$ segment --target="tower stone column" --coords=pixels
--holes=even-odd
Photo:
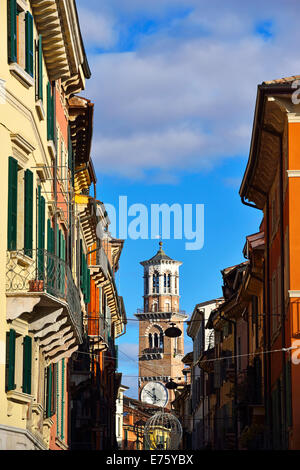
[[[139,320],[139,389],[140,399],[145,398],[151,402],[151,392],[154,398],[161,393],[168,381],[172,378],[178,383],[184,380],[182,372],[183,366],[181,360],[184,355],[184,322],[189,317],[183,312],[179,312],[179,267],[183,264],[171,258],[164,253],[162,241],[160,243],[159,249],[154,257],[140,263],[144,269],[144,276],[150,284],[144,283],[144,310],[139,312],[135,315]],[[177,347],[175,340],[166,336],[165,332],[171,322],[181,329],[182,335],[177,340]],[[166,390],[167,396],[167,402],[165,406],[169,409],[174,398],[174,392]],[[159,273],[159,292],[152,287],[157,285],[156,273]],[[153,391],[153,393],[146,388],[147,383]],[[147,392],[142,394],[144,387]],[[169,280],[170,275],[170,288],[168,288]]]

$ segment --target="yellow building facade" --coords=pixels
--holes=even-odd
[[[75,145],[69,134],[69,98],[82,90],[89,73],[80,31],[75,1],[0,0],[1,29],[0,70],[0,118],[1,164],[0,180],[2,198],[0,209],[2,224],[2,235],[0,242],[0,449],[68,449],[67,392],[67,362],[82,341],[82,312],[85,302],[81,289],[73,208],[74,194],[72,153]]]

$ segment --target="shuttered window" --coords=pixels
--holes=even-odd
[[[22,388],[23,392],[27,394],[31,394],[31,386],[32,364],[32,338],[28,336],[26,336],[25,338],[24,336],[23,349],[23,384]]]
[[[48,82],[47,89],[47,139],[50,141],[54,141],[54,99],[50,82]]]
[[[33,237],[33,174],[30,170],[26,170],[24,177],[25,182],[24,191],[25,206],[24,229],[24,247],[26,255],[32,257]]]
[[[85,303],[90,303],[90,271],[88,267],[86,259],[86,255],[84,254],[82,244],[82,240],[80,240],[80,255],[81,260],[80,271],[80,282],[81,288],[84,298]]]
[[[48,418],[54,415],[55,414],[56,406],[56,365],[52,364],[50,365],[49,365],[45,371],[46,377],[45,383],[46,393],[46,401],[45,405],[46,409],[46,417]]]
[[[26,12],[25,19],[25,69],[28,74],[33,77],[34,65],[34,61],[33,57],[34,55],[33,48],[34,44],[33,39],[33,19],[32,15],[28,12]]]
[[[8,250],[12,251],[16,250],[17,246],[17,208],[18,186],[18,165],[17,160],[12,157],[9,157],[9,164],[8,187]]]
[[[16,388],[15,381],[15,358],[16,338],[16,334],[15,330],[11,329],[10,331],[6,333],[6,391],[10,391],[15,389]]]
[[[74,186],[74,173],[75,169],[74,166],[73,149],[72,145],[71,132],[70,126],[69,124],[68,131],[68,167],[71,173],[71,176],[72,186]]]
[[[45,198],[41,194],[41,186],[39,186],[38,189],[38,246],[38,276],[39,280],[44,280],[44,262],[45,252],[44,254],[45,246]]]
[[[43,100],[43,63],[42,42],[42,35],[39,35],[37,50],[37,78],[37,99],[44,101]]]
[[[9,63],[17,62],[17,5],[16,0],[8,0],[7,4],[8,12],[8,59]]]

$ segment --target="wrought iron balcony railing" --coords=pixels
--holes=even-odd
[[[104,319],[103,315],[98,314],[89,314],[88,317],[88,335],[91,337],[102,338],[103,341],[108,344],[108,340],[110,333],[109,325],[107,321]]]
[[[88,262],[89,266],[97,266],[101,267],[101,269],[107,279],[108,274],[108,270],[109,262],[106,254],[103,248],[101,247],[97,249],[88,255]]]
[[[76,328],[80,339],[82,336],[82,318],[80,296],[78,289],[75,284],[73,278],[72,273],[67,263],[46,250],[40,249],[33,249],[29,250],[7,251],[6,278],[6,293],[31,293],[35,292],[48,294],[58,299],[64,300],[68,304],[70,317],[72,322]]]

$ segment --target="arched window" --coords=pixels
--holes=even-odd
[[[156,332],[154,335],[154,347],[157,348],[159,347],[158,335]]]
[[[171,286],[171,274],[168,274],[168,282],[167,287],[170,288]]]
[[[163,351],[164,347],[164,337],[163,333],[160,333],[160,346],[159,344],[160,349],[162,349]]]
[[[157,272],[156,271],[153,275],[153,292],[155,293],[159,293],[159,273]]]
[[[152,335],[153,334],[149,333],[149,348],[152,349],[153,345],[153,340]]]
[[[144,279],[145,285],[144,283],[144,287],[145,295],[148,295],[149,291],[149,280],[147,274]]]

